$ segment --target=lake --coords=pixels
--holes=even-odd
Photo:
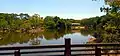
[[[0,38],[3,38],[1,39],[0,40],[0,46],[23,46],[38,45],[44,45],[59,44],[64,44],[64,39],[67,38],[71,38],[72,45],[73,44],[78,43],[76,44],[80,43],[78,44],[82,43],[86,43],[87,42],[89,37],[87,36],[90,34],[85,35],[81,34],[80,30],[56,30],[58,31],[54,30],[50,30],[52,31],[47,31],[36,33],[32,34],[34,33],[18,33],[12,32],[2,33],[1,31],[0,36]]]

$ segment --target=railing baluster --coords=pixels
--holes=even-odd
[[[14,55],[15,56],[21,56],[20,51],[21,50],[15,50]]]
[[[71,56],[71,39],[70,38],[66,38],[65,41],[65,53],[64,51],[65,56]]]
[[[95,47],[95,56],[101,56],[101,48],[98,48],[96,45]]]

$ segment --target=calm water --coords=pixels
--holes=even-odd
[[[64,44],[64,38],[71,38],[72,42],[72,44],[77,43],[86,43],[87,42],[89,37],[87,36],[89,35],[82,35],[80,31],[81,30],[66,30],[68,31],[64,30],[55,31],[51,30],[53,31],[46,31],[34,34],[30,33],[17,33],[13,32],[5,33],[0,33],[0,38],[2,38],[0,41],[0,46],[22,46],[37,45],[42,45],[57,44]]]

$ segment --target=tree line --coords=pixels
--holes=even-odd
[[[120,42],[120,36],[119,38],[120,34],[120,1],[118,0],[104,0],[106,5],[109,5],[109,7],[101,7],[100,10],[101,12],[105,12],[106,14],[107,15],[93,17],[81,20],[80,23],[82,26],[87,26],[88,28],[89,29],[93,29],[90,31],[94,32],[92,31],[99,33],[100,34],[101,33],[102,42],[107,43],[113,43]]]
[[[46,16],[45,18],[41,17],[40,16],[39,14],[35,14],[31,16],[27,14],[22,13],[18,14],[12,13],[0,13],[0,30],[5,31],[3,30],[12,31],[17,31],[15,30],[23,31],[27,31],[33,29],[39,28],[50,29],[60,29],[64,28],[65,29],[70,28],[72,19],[64,19],[57,16]]]
[[[119,7],[120,4],[118,0],[114,0],[110,1],[111,0],[105,0],[105,3],[111,7],[105,7],[107,8],[103,7],[103,9],[101,6],[100,10],[103,10],[100,12],[104,11],[102,12],[106,12],[106,15],[93,17],[81,20],[80,23],[80,24],[89,27],[87,28],[101,29],[102,29],[110,33],[120,33],[120,5]]]

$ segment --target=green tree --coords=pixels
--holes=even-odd
[[[4,19],[0,19],[0,28],[3,29],[8,27],[7,24],[8,26],[8,22]]]
[[[43,19],[40,18],[40,16],[41,15],[35,14],[31,17],[30,17],[29,21],[30,21],[32,27],[39,27],[43,25]]]

